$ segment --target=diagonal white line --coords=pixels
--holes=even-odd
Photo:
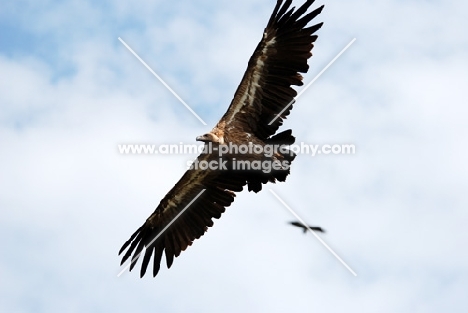
[[[150,68],[127,44],[126,42],[119,37],[118,38],[118,39],[135,57],[153,74],[170,92],[188,109],[202,124],[206,126],[207,125],[192,109],[187,103],[176,94],[174,90],[165,83],[166,82]]]
[[[324,68],[315,76],[313,80],[306,85],[288,105],[276,115],[268,125],[271,125],[276,119],[280,117],[281,114],[294,103],[295,99],[296,100],[314,83],[331,65],[349,48],[356,40],[356,38],[353,38],[350,43],[347,44]]]
[[[193,202],[207,189],[202,189],[187,205],[181,212],[174,217],[166,227],[162,230],[158,234],[148,245],[149,246],[163,233],[183,214],[186,209],[190,207]],[[133,263],[137,261],[142,252],[139,253],[139,254],[133,257],[131,261],[116,277],[120,277],[131,265]]]
[[[322,239],[308,226],[307,225],[302,218],[297,215],[272,189],[270,189],[270,192],[288,209],[303,225],[307,227],[307,228],[330,252],[355,276],[357,276],[357,274],[339,257]]]

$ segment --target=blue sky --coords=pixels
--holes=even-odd
[[[308,83],[353,37],[358,40],[300,97],[283,129],[292,128],[297,140],[309,143],[355,143],[356,156],[298,156],[286,183],[269,186],[308,222],[324,227],[328,232],[321,237],[359,274],[355,278],[314,238],[286,225],[293,218],[266,189],[258,194],[242,192],[216,225],[177,258],[169,271],[164,266],[157,278],[139,279],[137,271],[117,277],[120,262],[117,251],[185,171],[185,162],[195,156],[127,156],[118,154],[118,143],[193,143],[195,137],[209,130],[225,112],[276,1],[151,1],[136,3],[128,1],[11,1],[0,8],[0,194],[2,250],[0,257],[0,312],[121,312],[150,310],[164,312],[282,312],[286,311],[357,312],[467,312],[468,305],[464,297],[468,286],[467,219],[468,156],[466,95],[468,38],[462,33],[468,26],[464,14],[468,9],[464,1],[327,1],[319,20],[324,21],[304,83]],[[116,38],[123,39],[209,124],[203,127]]]

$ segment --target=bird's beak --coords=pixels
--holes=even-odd
[[[202,136],[197,136],[196,139],[196,141],[202,141],[203,142],[204,141],[204,137]]]

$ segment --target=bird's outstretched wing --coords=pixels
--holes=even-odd
[[[140,275],[141,277],[145,274],[152,255],[153,255],[153,276],[156,276],[159,270],[163,252],[165,253],[167,268],[171,267],[174,257],[178,256],[196,239],[200,238],[213,224],[212,218],[219,218],[226,208],[234,201],[235,193],[241,191],[246,183],[246,179],[242,172],[236,171],[212,171],[195,168],[188,170],[179,181],[162,200],[156,209],[145,222],[120,249],[119,255],[126,251],[123,256],[121,265],[131,257],[131,271],[142,253],[143,257]],[[197,161],[209,160],[209,155],[203,154],[198,157]],[[186,210],[177,218],[175,217],[186,208]],[[143,253],[143,247],[147,248]]]
[[[248,63],[247,69],[227,111],[218,124],[220,128],[230,128],[232,124],[239,130],[254,133],[258,138],[265,140],[276,132],[292,108],[292,103],[297,93],[291,86],[296,85],[303,85],[301,73],[306,73],[309,67],[307,61],[312,55],[311,51],[317,38],[314,33],[322,26],[322,22],[308,27],[308,23],[322,11],[323,6],[305,14],[315,0],[308,0],[299,9],[289,8],[292,0],[278,0],[275,8],[264,31],[262,39],[256,48]],[[269,125],[275,117],[277,117],[273,123]]]

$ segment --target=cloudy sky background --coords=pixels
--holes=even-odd
[[[206,234],[176,260],[169,271],[163,266],[157,278],[139,278],[137,271],[116,277],[120,271],[117,251],[185,171],[185,162],[195,156],[128,156],[118,154],[118,143],[194,143],[194,138],[210,129],[226,110],[276,1],[147,1],[139,3],[120,1],[11,1],[0,6],[0,234],[2,239],[0,259],[0,312],[127,312],[131,311],[188,312],[467,312],[468,304],[464,299],[468,285],[467,221],[468,159],[467,124],[468,43],[465,1],[329,1],[317,20],[324,21],[305,80],[307,84],[353,37],[357,40],[298,101],[283,129],[292,128],[297,140],[309,143],[353,143],[358,148],[354,156],[298,156],[286,183],[270,185],[258,194],[244,192]],[[308,222],[328,230],[322,237],[359,275],[355,278],[311,234],[305,235],[285,223],[294,219],[267,189],[271,188]],[[209,125],[203,125],[185,109],[119,41],[121,36]]]

